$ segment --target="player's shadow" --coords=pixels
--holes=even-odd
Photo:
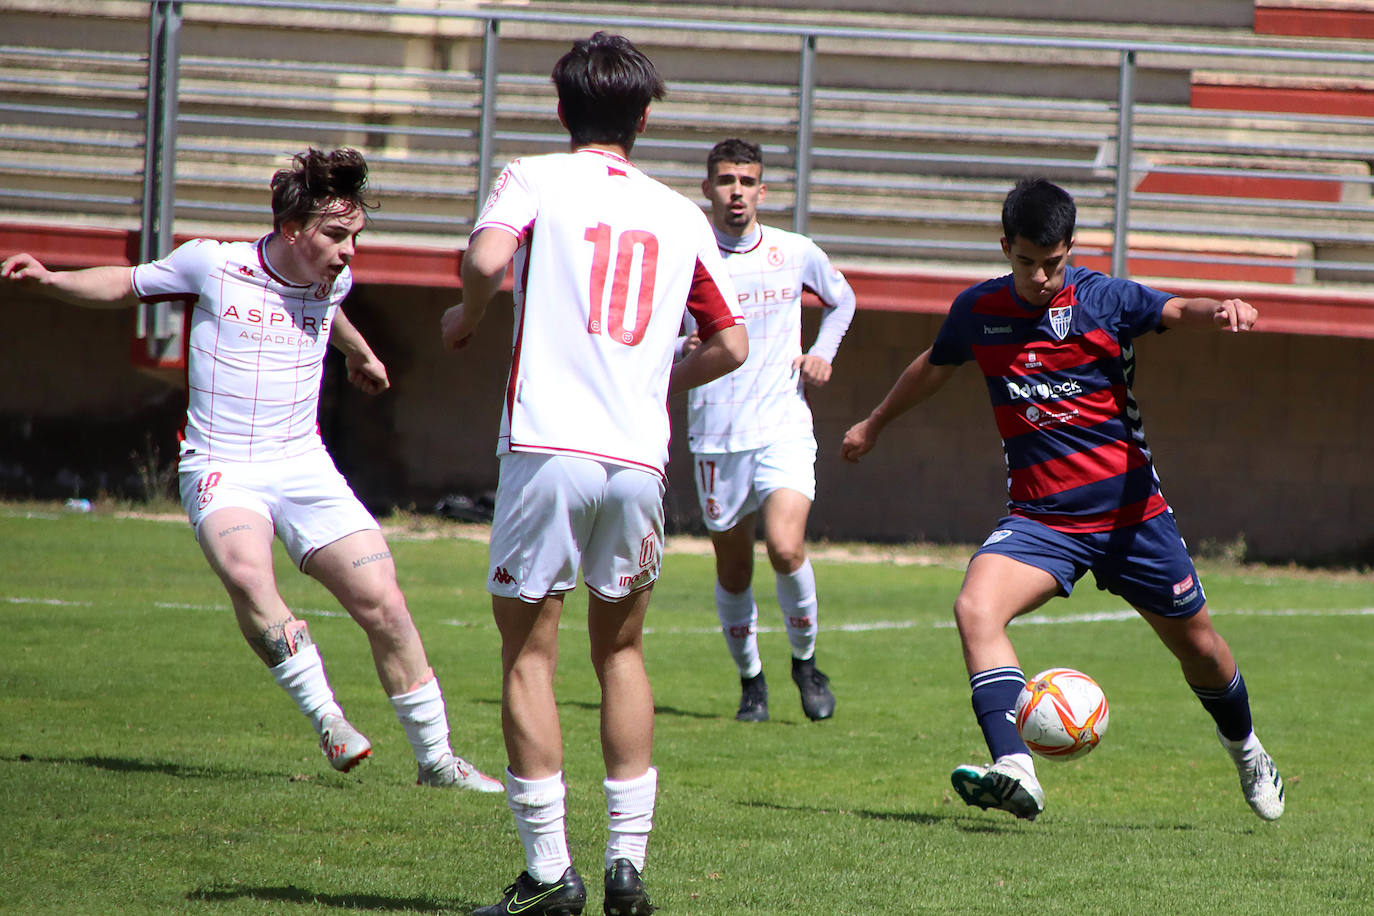
[[[270,778],[280,774],[215,766],[189,765],[171,762],[107,756],[59,757],[37,757],[22,753],[16,756],[0,756],[0,763],[36,763],[85,766],[95,769],[124,773],[153,773],[180,779],[248,780],[256,781],[265,778]]]
[[[863,819],[911,824],[923,826],[946,825],[965,833],[998,835],[1021,828],[1016,822],[985,821],[971,818],[966,811],[949,811],[923,812],[862,809],[837,809],[825,807],[793,805],[754,801],[740,803],[744,806],[793,813],[797,812],[835,816],[849,816]]]
[[[655,715],[673,716],[706,720],[721,718],[717,713],[703,713],[660,704],[656,704],[654,708]],[[586,701],[566,700],[559,700],[557,706],[562,707],[576,708],[591,711],[599,711],[600,703]]]
[[[931,825],[945,822],[952,819],[944,815],[921,812],[875,811],[863,809],[839,809],[822,806],[800,805],[790,805],[760,801],[743,801],[738,804],[744,807],[790,813],[802,813],[822,815],[829,817],[848,816],[874,820],[893,821],[921,825]]]
[[[267,903],[287,903],[313,907],[324,906],[344,909],[412,911],[432,912],[446,909],[467,912],[481,904],[437,899],[430,897],[396,897],[373,894],[321,893],[293,885],[281,886],[257,886],[236,885],[198,888],[187,893],[186,900],[217,903],[243,899]]]

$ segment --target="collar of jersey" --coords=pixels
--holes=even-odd
[[[628,159],[612,152],[588,147],[583,147],[575,150],[574,153],[589,153],[598,155],[629,165],[630,163]]]
[[[267,243],[276,232],[272,232],[261,238],[256,245],[260,264],[263,269],[274,282],[284,286],[303,289],[315,284],[298,284],[285,279],[283,275],[272,266],[267,257]]]
[[[738,237],[723,232],[712,226],[719,248],[724,251],[732,253],[740,253],[752,250],[761,243],[762,233],[762,226],[756,223],[754,231]]]

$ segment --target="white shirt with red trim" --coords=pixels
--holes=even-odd
[[[515,258],[513,353],[497,450],[572,454],[663,473],[669,445],[668,384],[677,335],[685,314],[693,315],[705,339],[723,328],[743,323],[733,286],[718,251],[710,224],[694,202],[644,174],[624,158],[595,149],[514,159],[501,173],[473,231],[499,229],[514,234],[520,242]]]
[[[736,371],[689,392],[689,449],[694,453],[728,453],[756,449],[782,440],[813,438],[813,421],[800,372],[792,364],[802,353],[802,291],[812,291],[826,308],[810,353],[832,364],[856,309],[856,298],[847,281],[816,244],[806,236],[761,225],[756,232],[737,238],[724,233],[715,234],[735,286],[748,328],[750,349],[747,361]]]
[[[221,242],[199,238],[183,244],[165,258],[133,267],[134,292],[145,302],[180,299],[192,302],[187,345],[188,410],[182,434],[182,454],[201,453],[222,460],[255,461],[289,458],[323,446],[318,431],[317,411],[325,354],[335,310],[351,289],[352,279],[347,267],[334,282],[300,286],[284,280],[267,262],[264,249],[269,236],[254,242]]]

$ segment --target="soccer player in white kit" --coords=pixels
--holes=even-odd
[[[689,446],[694,458],[694,478],[704,522],[710,533],[716,560],[715,602],[723,633],[741,680],[741,701],[735,718],[744,722],[768,720],[768,691],[757,644],[758,610],[752,590],[755,533],[759,516],[792,654],[792,678],[798,687],[804,713],[813,721],[832,717],[836,703],[827,676],[815,666],[819,606],[814,573],[805,549],[805,527],[815,492],[816,443],[804,386],[824,386],[856,307],[854,292],[819,247],[803,235],[760,225],[755,214],[766,193],[760,147],[734,137],[716,144],[709,154],[702,189],[710,204],[715,236],[738,293],[750,337],[750,356],[739,370],[689,392]],[[801,304],[803,290],[811,290],[826,308],[815,341],[807,352],[802,351]],[[680,349],[689,353],[697,338],[689,333]]]
[[[508,755],[507,796],[525,852],[526,867],[497,903],[476,914],[580,914],[587,894],[567,849],[563,743],[553,687],[561,610],[580,568],[589,593],[588,624],[592,661],[602,689],[601,726],[609,832],[604,857],[605,914],[628,916],[654,910],[641,879],[656,800],[657,772],[652,766],[653,702],[643,657],[642,627],[661,559],[669,393],[708,381],[741,365],[748,351],[747,334],[709,225],[696,205],[643,173],[626,158],[664,86],[652,63],[624,38],[600,32],[576,43],[554,68],[560,119],[571,135],[571,152],[519,158],[505,167],[485,205],[462,261],[463,302],[445,312],[440,326],[446,347],[465,347],[515,258],[515,336],[498,446],[500,468],[487,583],[502,641],[502,722]],[[703,343],[691,356],[673,365],[676,336],[686,312],[695,316]]]
[[[67,302],[90,307],[128,307],[140,301],[184,300],[192,307],[187,348],[188,409],[181,437],[179,473],[182,502],[202,550],[229,594],[241,633],[316,730],[322,751],[335,769],[346,772],[371,754],[371,742],[348,722],[335,698],[307,624],[293,615],[276,588],[272,552],[274,534],[300,569],[327,587],[368,636],[378,674],[416,755],[418,784],[500,792],[503,786],[452,752],[444,699],[398,585],[391,552],[377,524],[336,469],[318,434],[317,410],[326,343],[344,352],[350,382],[373,395],[390,387],[385,367],[339,307],[351,288],[355,242],[366,221],[367,162],[353,149],[324,152],[310,148],[272,178],[273,232],[252,243],[192,239],[162,259],[132,267],[110,266],[53,273],[28,254],[13,255],[0,264],[0,280],[31,285]]]

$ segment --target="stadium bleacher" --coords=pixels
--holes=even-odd
[[[562,148],[547,70],[572,39],[602,26],[627,33],[662,67],[670,86],[634,156],[647,171],[696,199],[706,149],[731,133],[762,142],[769,162],[766,221],[789,228],[801,220],[856,286],[861,307],[836,380],[816,405],[818,436],[832,441],[877,395],[874,378],[840,370],[860,365],[885,385],[901,368],[891,342],[924,340],[956,291],[1005,267],[997,242],[1000,201],[1015,177],[1037,171],[1066,185],[1081,204],[1077,262],[1110,269],[1117,219],[1118,85],[1125,50],[1134,49],[1126,270],[1180,294],[1243,294],[1261,309],[1269,335],[1246,345],[1266,394],[1261,414],[1174,418],[1179,427],[1223,424],[1230,443],[1277,419],[1293,439],[1323,437],[1329,396],[1298,398],[1316,383],[1285,385],[1270,372],[1321,364],[1321,392],[1360,386],[1374,332],[1374,114],[1366,106],[1374,63],[1363,29],[1370,3],[1354,3],[1346,32],[1316,18],[1292,24],[1291,11],[1335,6],[1319,0],[1161,0],[1143,5],[1084,0],[856,0],[837,12],[823,0],[681,3],[411,0],[303,0],[293,8],[209,1],[182,5],[173,235],[247,238],[262,231],[267,176],[301,146],[357,145],[368,157],[381,202],[356,265],[356,313],[398,354],[397,387],[428,389],[448,371],[426,335],[457,284],[457,263],[484,184],[509,157]],[[133,0],[4,0],[7,27],[0,41],[0,251],[30,249],[58,267],[137,260],[144,186],[150,3]],[[895,500],[878,485],[844,477],[846,500],[817,503],[816,529],[847,536],[971,538],[981,536],[992,504],[969,507],[962,493],[997,492],[1004,468],[959,459],[987,446],[982,405],[965,392],[931,416],[953,458],[920,465],[924,489]],[[366,499],[413,501],[441,488],[488,485],[486,465],[435,468],[433,453],[490,455],[488,428],[455,430],[444,407],[408,395],[368,422],[387,429],[386,453],[341,429],[335,444],[355,483]],[[1332,446],[1303,493],[1323,525],[1247,533],[1258,551],[1297,540],[1320,551],[1361,536],[1374,494],[1340,482],[1367,478],[1367,433]],[[104,361],[99,382],[76,391],[49,371],[39,395],[15,382],[0,418],[154,397]],[[1231,481],[1188,442],[1170,442],[1172,496],[1223,492]],[[1218,507],[1199,534],[1224,538],[1254,522],[1244,502],[1291,499],[1291,481],[1266,481],[1263,491]],[[1219,362],[1205,343],[1187,343],[1158,376],[1178,380],[1177,400],[1186,404],[1200,385],[1186,370]],[[483,120],[485,16],[501,17],[494,107]],[[808,157],[798,157],[801,73],[813,66]],[[33,358],[51,365],[72,343],[36,326]],[[879,477],[913,472],[901,450],[871,469]],[[817,469],[826,493],[845,472],[824,455]],[[1279,89],[1309,92],[1285,107]],[[946,527],[911,530],[914,516]]]

